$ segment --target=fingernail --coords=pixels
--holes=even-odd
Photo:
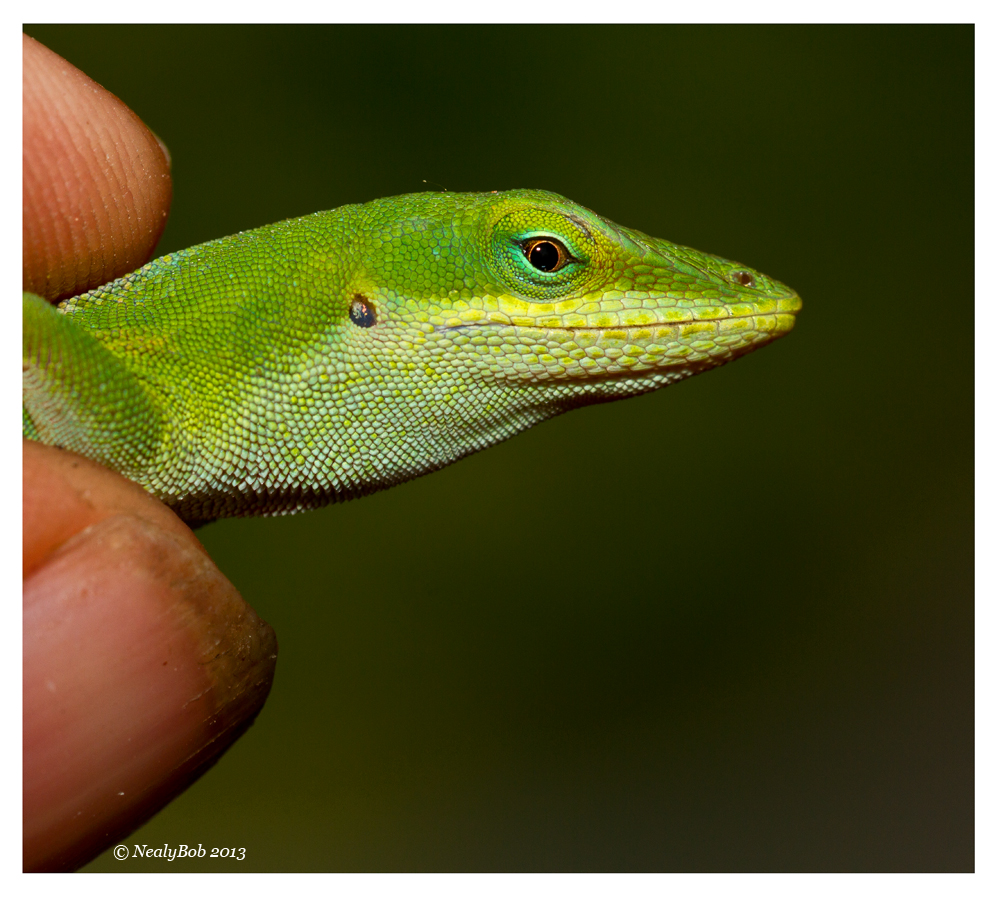
[[[274,675],[277,647],[274,631],[249,608],[196,542],[132,515],[116,515],[94,524],[61,546],[24,584],[24,865],[29,870],[74,870],[137,827],[207,769],[252,722],[267,697]]]
[[[164,140],[155,132],[149,129],[150,132],[160,148],[165,158],[167,169],[170,169],[172,161],[170,152],[168,147]]]

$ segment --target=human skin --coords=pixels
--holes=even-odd
[[[24,868],[30,871],[75,870],[136,828],[209,768],[256,717],[272,685],[277,649],[275,636],[214,565],[192,531],[165,506],[125,478],[77,455],[26,441],[23,448],[23,686]],[[164,147],[125,105],[48,49],[27,36],[23,37],[24,287],[52,300],[73,295],[136,269],[150,257],[164,226],[171,197],[169,160]]]

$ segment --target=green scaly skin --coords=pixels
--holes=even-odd
[[[623,228],[555,194],[534,189],[480,194],[424,193],[376,200],[263,227],[164,256],[123,278],[53,307],[31,294],[24,297],[24,429],[27,437],[83,454],[133,479],[193,524],[226,516],[287,513],[362,495],[429,472],[577,406],[640,394],[728,362],[790,331],[802,302],[793,290],[745,266]]]

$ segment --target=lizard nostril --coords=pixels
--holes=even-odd
[[[373,326],[376,322],[376,317],[373,304],[361,294],[355,294],[350,308],[349,315],[352,322],[360,327],[367,328]]]

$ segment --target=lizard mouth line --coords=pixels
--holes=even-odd
[[[438,333],[457,331],[472,328],[497,328],[536,329],[544,331],[563,331],[567,332],[590,331],[628,330],[639,328],[668,328],[692,324],[709,323],[787,315],[795,318],[798,310],[791,311],[777,311],[720,317],[712,319],[686,319],[627,325],[597,326],[539,325],[517,325],[513,323],[503,323],[488,321],[464,323],[457,325],[440,327],[434,330]]]

